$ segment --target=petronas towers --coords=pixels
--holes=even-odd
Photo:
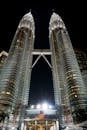
[[[35,27],[35,25],[33,17],[31,13],[29,12],[28,14],[24,15],[19,24],[17,30],[15,34],[10,48],[8,57],[4,65],[3,66],[0,76],[0,112],[3,112],[11,114],[15,110],[17,106],[27,106],[28,104],[29,96],[30,84],[32,68],[32,63],[33,55],[40,55],[37,57],[43,56],[48,63],[52,70],[53,80],[54,93],[55,105],[57,108],[61,108],[61,112],[60,114],[61,120],[67,121],[67,118],[70,114],[76,124],[82,121],[87,120],[87,89],[84,84],[77,61],[71,42],[69,35],[63,21],[60,16],[55,13],[52,14],[49,24],[49,40],[50,48],[48,51],[47,49],[37,50],[34,49]],[[51,64],[47,61],[46,56],[46,55],[50,55],[51,57]]]

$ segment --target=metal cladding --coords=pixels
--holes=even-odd
[[[2,71],[0,77],[0,110],[3,111],[9,111],[10,108],[16,104],[14,103],[19,103],[25,105],[29,104],[28,103],[29,90],[30,78],[31,71],[32,57],[31,52],[33,48],[34,38],[34,21],[31,13],[27,13],[29,14],[24,15],[20,22],[14,37],[10,48],[8,57],[6,62],[2,69]]]
[[[34,20],[32,15],[30,11],[29,13],[25,14],[21,20],[19,25],[18,28],[27,28],[32,31],[33,35],[34,38],[35,29]]]
[[[54,35],[56,32],[57,30],[55,29],[59,29],[61,28],[65,29],[65,26],[60,16],[55,13],[53,13],[53,15],[51,17],[49,25],[49,36],[50,44],[50,48],[52,52],[51,60],[52,60],[53,71],[53,75],[54,89],[55,103],[56,105],[60,106],[61,102],[61,92],[60,88],[61,88],[60,86],[62,82],[61,81],[59,75],[60,77],[59,73],[61,72],[61,75],[63,75],[62,71],[59,69],[62,69],[61,58],[62,58],[60,54],[60,51],[61,47],[59,50],[57,43],[58,45],[56,37]],[[54,32],[55,30],[55,33]]]
[[[5,64],[1,64],[0,73],[0,113],[13,113],[13,115],[17,117],[15,119],[16,121],[18,115],[19,121],[19,129],[26,114],[26,106],[28,105],[29,93],[30,86],[31,72],[33,68],[41,57],[44,59],[52,70],[53,77],[54,97],[55,101],[55,105],[57,109],[57,115],[59,119],[60,126],[65,123],[65,117],[67,122],[69,118],[71,123],[72,117],[73,117],[74,124],[75,123],[80,123],[83,121],[87,120],[87,92],[86,83],[85,81],[85,85],[84,85],[79,67],[77,61],[67,30],[63,21],[60,16],[55,13],[52,14],[49,25],[49,35],[50,49],[34,49],[34,37],[35,29],[34,20],[32,15],[30,11],[29,13],[23,16],[19,24],[11,45],[8,56],[6,59]],[[32,59],[33,55],[37,55],[37,57],[33,64],[32,63]],[[49,61],[46,57],[45,55],[51,55],[51,64]],[[86,79],[87,72],[86,72],[83,79],[86,80],[87,78]]]
[[[1,74],[1,70],[7,58],[8,54],[7,52],[3,51],[0,53],[0,72]]]
[[[49,25],[49,32],[50,46],[53,54],[52,55],[52,63],[54,67],[53,68],[53,76],[55,81],[53,82],[55,83],[54,88],[55,102],[61,105],[62,104],[65,97],[68,98],[69,102],[70,110],[73,116],[74,122],[80,122],[83,115],[80,114],[83,114],[79,112],[81,112],[86,113],[87,109],[87,92],[84,85],[80,71],[72,45],[66,28],[60,16],[55,13],[52,14]],[[61,92],[61,100],[60,98],[60,91]],[[59,102],[60,100],[62,101],[60,102]],[[78,116],[79,113],[80,116]],[[58,96],[59,94],[59,98]],[[77,112],[78,114],[76,114]],[[83,120],[85,120],[84,118]]]
[[[65,27],[64,23],[61,18],[60,16],[55,13],[53,13],[50,20],[49,27],[49,35],[51,35],[52,30],[57,29],[55,28],[60,28],[65,29]]]

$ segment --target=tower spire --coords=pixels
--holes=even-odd
[[[22,18],[19,24],[18,28],[25,27],[25,28],[29,28],[33,33],[34,36],[35,27],[34,20],[32,13],[31,12],[30,10],[30,12],[25,14]]]
[[[49,26],[49,30],[51,31],[55,29],[56,28],[61,28],[65,29],[65,26],[63,21],[59,15],[54,12],[53,13],[50,19]]]

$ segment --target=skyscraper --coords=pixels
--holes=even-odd
[[[52,70],[53,77],[54,97],[55,101],[55,105],[58,111],[58,115],[59,121],[60,124],[65,123],[69,115],[74,118],[73,119],[74,123],[79,123],[84,121],[87,120],[87,98],[86,93],[87,95],[87,89],[84,84],[80,70],[76,57],[75,53],[70,40],[68,32],[63,21],[60,16],[55,13],[52,14],[49,25],[49,39],[50,49],[34,49],[33,44],[34,46],[34,35],[35,27],[33,17],[31,13],[27,13],[29,14],[24,15],[20,22],[14,37],[10,48],[8,57],[2,69],[1,68],[0,83],[0,111],[2,112],[11,113],[16,108],[20,107],[21,112],[17,113],[22,117],[20,118],[19,119],[19,128],[21,127],[20,126],[24,120],[24,116],[25,110],[23,106],[27,106],[28,105],[29,93],[30,85],[31,73],[32,69],[42,56]],[[36,59],[32,66],[32,61],[33,55],[37,55]],[[47,60],[46,55],[50,55],[51,57],[51,63]]]
[[[60,106],[66,104],[62,104],[64,99],[64,98],[68,98],[69,103],[70,113],[72,114],[73,118],[73,119],[75,123],[80,122],[87,119],[87,118],[83,116],[85,115],[87,111],[87,97],[86,95],[87,91],[83,82],[83,81],[79,67],[72,45],[70,40],[69,35],[63,21],[62,20],[59,15],[58,15],[54,13],[53,14],[51,17],[49,29],[49,32],[50,44],[52,52],[52,59],[53,69],[54,87],[55,99],[55,103]],[[83,120],[82,116],[83,117],[85,118]]]
[[[77,59],[80,69],[83,80],[86,88],[87,90],[87,54],[86,49],[79,49],[75,48],[75,50],[74,48]]]
[[[27,105],[28,103],[29,87],[30,75],[31,71],[32,57],[31,52],[33,47],[34,37],[34,23],[33,18],[31,14],[32,13],[27,13],[29,14],[24,15],[20,22],[14,37],[10,48],[8,57],[6,62],[2,69],[0,77],[0,111],[7,112],[11,111],[12,107],[18,104]]]

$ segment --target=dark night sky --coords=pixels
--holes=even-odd
[[[87,48],[86,36],[86,32],[87,24],[86,20],[87,14],[86,15],[87,9],[86,11],[85,3],[81,3],[79,0],[79,3],[73,2],[72,1],[65,3],[61,0],[58,3],[58,0],[49,1],[49,3],[41,1],[42,2],[37,1],[37,4],[35,1],[31,0],[23,0],[25,1],[19,0],[13,0],[15,1],[10,1],[6,3],[2,2],[4,3],[0,4],[0,23],[1,27],[0,30],[1,34],[0,41],[0,51],[3,50],[8,51],[10,47],[11,43],[12,40],[18,25],[20,20],[23,16],[24,15],[29,12],[30,9],[32,9],[32,13],[34,17],[36,29],[35,36],[36,34],[35,43],[35,48],[48,48],[49,46],[49,41],[48,37],[49,33],[48,31],[49,21],[52,13],[52,9],[61,16],[66,26],[70,36],[71,42],[72,40],[73,47],[86,48]],[[32,87],[32,91],[30,96],[30,100],[32,97],[32,103],[40,102],[41,101],[48,100],[48,102],[50,102],[54,103],[53,98],[52,89],[52,79],[51,72],[49,68],[42,58],[38,63],[33,70],[31,85]],[[2,10],[1,8],[2,6]]]

